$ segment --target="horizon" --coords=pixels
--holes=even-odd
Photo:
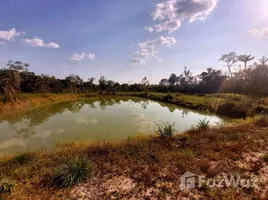
[[[147,77],[151,84],[156,84],[163,78],[168,78],[171,73],[181,74],[185,66],[195,74],[200,74],[205,68],[213,67],[227,72],[227,68],[219,60],[222,54],[234,51],[240,54],[251,54],[257,58],[264,56],[265,51],[268,44],[268,2],[264,0],[255,1],[251,0],[224,1],[220,0],[191,0],[185,1],[175,0],[160,1],[156,0],[136,1],[126,1],[120,0],[113,2],[108,1],[104,3],[96,0],[90,1],[81,0],[74,2],[57,2],[49,3],[42,1],[27,0],[22,3],[14,0],[4,0],[0,9],[0,62],[2,66],[10,60],[19,60],[30,64],[29,70],[39,74],[53,75],[58,78],[64,78],[71,74],[76,74],[85,80],[90,77],[98,78],[101,76],[120,83],[133,82],[140,82],[143,77]],[[10,16],[10,10],[14,11]]]

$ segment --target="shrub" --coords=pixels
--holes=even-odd
[[[160,136],[167,137],[171,137],[173,136],[175,131],[176,131],[174,127],[175,123],[171,124],[167,123],[163,126],[164,127],[158,126],[158,132]]]
[[[11,161],[12,163],[22,165],[27,163],[32,160],[33,160],[33,154],[29,153],[23,153],[18,155],[17,155],[13,157]]]
[[[62,165],[57,168],[54,173],[52,179],[52,183],[55,187],[60,188],[64,188],[69,187],[82,182],[89,176],[92,174],[92,166],[90,162],[87,157],[81,157],[83,158],[75,157],[65,164]]]
[[[253,122],[257,125],[263,127],[264,127],[268,126],[268,116],[265,114],[261,114],[263,115],[258,115],[253,118]]]
[[[168,94],[162,98],[164,99],[162,100],[167,101],[172,101],[173,100],[173,96],[170,94]]]
[[[12,181],[8,179],[4,178],[0,180],[0,194],[2,194],[11,193],[13,188],[15,185],[16,184]]]
[[[206,130],[210,128],[209,121],[210,120],[206,120],[206,118],[202,120],[199,120],[198,124],[197,125],[198,130],[199,129]]]

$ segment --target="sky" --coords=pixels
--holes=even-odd
[[[145,75],[151,83],[157,83],[163,78],[169,77],[171,73],[181,74],[185,66],[195,74],[201,73],[205,68],[212,67],[226,71],[224,64],[219,62],[220,55],[233,51],[239,54],[251,54],[257,57],[268,56],[268,0],[134,0],[64,0],[59,1],[45,0],[1,0],[0,13],[0,64],[2,68],[9,60],[26,62],[30,64],[29,70],[39,74],[54,75],[59,78],[63,78],[71,74],[77,74],[85,80],[90,77],[98,78],[101,76],[121,83],[126,82],[140,82]]]

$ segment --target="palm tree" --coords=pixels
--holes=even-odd
[[[264,55],[263,57],[259,59],[259,61],[263,67],[268,61],[268,57],[267,59]]]
[[[238,56],[238,61],[245,63],[244,64],[244,69],[248,68],[247,67],[247,63],[252,60],[256,58],[254,56],[253,58],[250,54],[248,55],[244,54],[246,55],[242,55]]]
[[[237,54],[235,52],[231,52],[226,54],[225,55],[224,53],[220,59],[220,61],[222,61],[226,63],[229,70],[230,76],[233,77],[232,70],[231,72],[231,67],[238,61]]]

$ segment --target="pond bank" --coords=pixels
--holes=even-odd
[[[187,199],[234,199],[265,199],[268,194],[268,135],[267,120],[262,119],[251,123],[207,129],[193,129],[181,135],[170,137],[153,136],[134,138],[120,142],[84,143],[77,143],[67,144],[57,148],[50,152],[41,151],[14,157],[4,156],[0,163],[0,175],[14,184],[13,190],[10,195],[2,196],[8,199],[24,200],[29,199],[133,199],[178,199],[182,198]],[[229,175],[238,173],[242,178],[248,178],[252,175],[257,176],[257,188],[211,188],[206,185],[196,189],[181,191],[180,186],[180,177],[187,171],[200,175],[205,175],[210,178],[216,177],[225,172]],[[50,184],[55,169],[65,164],[74,157],[86,157],[91,163],[93,170],[92,175],[81,184],[67,189],[57,189]]]
[[[250,117],[263,112],[268,114],[268,98],[258,98],[236,94],[220,94],[198,95],[191,95],[175,93],[157,93],[149,92],[151,93],[131,92],[121,92],[117,93],[111,92],[100,92],[98,93],[85,93],[77,94],[73,93],[59,94],[20,94],[20,101],[15,103],[6,103],[0,102],[0,114],[12,111],[11,112],[15,109],[22,109],[46,104],[59,102],[66,101],[72,101],[77,99],[88,98],[94,99],[95,98],[115,97],[117,96],[121,97],[132,96],[145,98],[166,103],[170,103],[187,108],[192,109],[203,111],[214,114],[218,114],[224,116],[235,118],[243,118]]]

